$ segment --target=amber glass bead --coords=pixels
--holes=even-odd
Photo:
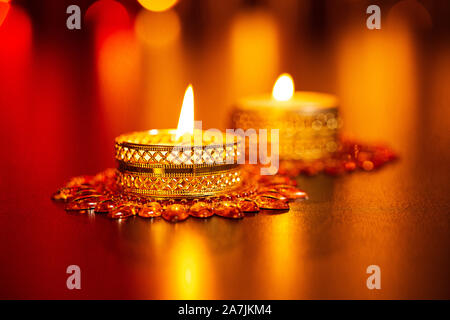
[[[304,191],[295,187],[289,186],[285,185],[287,186],[277,186],[276,189],[277,191],[288,199],[291,200],[299,199],[303,199],[307,197],[307,193]],[[279,199],[282,200],[284,199]]]
[[[278,191],[267,191],[265,192],[258,192],[257,194],[258,196],[262,196],[276,198],[276,199],[285,201],[289,199]]]
[[[260,211],[260,210],[256,202],[252,200],[248,199],[243,199],[245,200],[240,200],[238,203],[238,205],[242,212],[247,213],[255,213]]]
[[[204,218],[211,217],[214,213],[211,208],[211,204],[203,201],[200,201],[195,203],[191,206],[189,210],[189,214],[194,217],[200,218]]]
[[[123,219],[136,215],[137,209],[135,205],[131,204],[125,204],[117,207],[113,209],[109,212],[107,216],[112,219]]]
[[[172,222],[177,222],[181,221],[186,220],[189,216],[188,210],[185,205],[174,203],[176,204],[172,204],[168,205],[162,213],[162,217],[167,221]]]
[[[374,169],[374,165],[372,161],[369,161],[367,160],[362,162],[362,168],[366,171],[370,171]]]
[[[144,218],[153,218],[161,216],[163,210],[161,205],[157,202],[149,202],[151,203],[144,204],[138,213],[138,216]]]
[[[351,161],[347,161],[349,162],[345,162],[344,167],[346,171],[350,171],[350,172],[355,170],[356,169],[356,165],[355,162]]]
[[[289,205],[287,201],[277,199],[272,197],[262,196],[257,196],[255,200],[258,205],[260,209],[271,210],[289,210]]]
[[[114,200],[110,199],[100,201],[95,207],[94,210],[95,213],[108,213],[117,206],[116,202]]]
[[[84,197],[79,197],[74,199],[68,203],[66,205],[65,210],[70,211],[82,211],[87,210],[94,209],[97,204],[98,203],[104,199],[100,196],[82,196]]]
[[[214,206],[214,213],[218,215],[223,217],[235,219],[239,219],[244,217],[244,215],[242,211],[238,206],[236,203],[229,201],[223,201],[216,203]]]
[[[74,188],[64,187],[65,188],[61,188],[52,195],[52,199],[56,201],[67,201],[76,196],[75,195],[75,194],[78,190],[78,188]]]

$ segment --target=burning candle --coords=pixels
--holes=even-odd
[[[276,81],[271,95],[267,94],[245,98],[238,103],[232,115],[233,126],[244,130],[253,129],[279,129],[279,153],[280,159],[302,160],[313,160],[327,157],[338,149],[338,133],[341,123],[338,113],[338,99],[334,95],[316,92],[299,91],[295,92],[293,79],[289,74],[282,74]]]
[[[204,131],[194,128],[194,99],[193,90],[191,86],[186,89],[177,129],[152,130],[125,134],[116,138],[116,159],[118,163],[118,184],[122,187],[124,192],[160,197],[197,197],[213,195],[229,191],[240,185],[241,181],[241,173],[238,163],[239,140],[237,136],[233,136],[227,135],[226,140],[220,132],[214,131]]]

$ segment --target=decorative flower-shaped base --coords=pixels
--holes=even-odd
[[[280,213],[289,211],[289,202],[298,199],[306,199],[307,195],[304,191],[296,187],[296,181],[294,177],[300,174],[314,175],[322,172],[333,175],[348,173],[359,169],[369,171],[379,168],[386,163],[396,159],[394,152],[386,147],[365,145],[349,141],[342,141],[340,149],[329,158],[311,161],[292,160],[280,162],[279,174],[272,176],[261,176],[259,166],[243,166],[242,173],[244,182],[238,187],[220,195],[181,199],[171,198],[157,198],[146,195],[124,193],[122,187],[117,182],[119,172],[115,169],[108,169],[94,176],[86,176],[74,177],[63,187],[53,194],[52,200],[65,202],[65,208],[66,212],[104,214],[113,219],[123,219],[134,216],[138,216],[142,218],[155,218],[162,217],[165,221],[176,222],[183,221],[190,217],[201,218],[208,218],[214,215],[232,219],[242,219],[248,214],[253,214],[263,210],[269,210],[273,213]]]
[[[64,187],[60,189],[52,196],[52,200],[65,202],[65,208],[66,212],[87,213],[92,212],[100,214],[104,214],[113,219],[122,219],[134,216],[138,216],[142,218],[153,218],[162,217],[165,221],[176,222],[183,221],[190,217],[201,218],[206,218],[216,215],[222,217],[234,219],[244,218],[246,214],[255,213],[261,210],[270,210],[277,213],[289,211],[289,201],[297,199],[305,199],[307,196],[305,192],[297,188],[295,180],[289,177],[277,176],[269,176],[249,175],[252,170],[248,167],[243,169],[244,173],[247,177],[246,182],[234,190],[222,195],[184,199],[166,199],[124,193],[117,183],[117,169],[108,169],[94,176],[83,176],[72,178]]]

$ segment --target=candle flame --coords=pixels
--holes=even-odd
[[[278,101],[286,101],[291,99],[294,93],[294,83],[292,78],[289,74],[285,73],[284,73],[279,76],[274,85],[272,93],[273,98]]]
[[[176,133],[176,139],[178,139],[185,134],[194,134],[194,98],[192,85],[189,85],[185,93],[179,119],[177,128]]]

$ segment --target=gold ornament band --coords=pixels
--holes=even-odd
[[[310,111],[306,113],[296,110],[270,110],[263,108],[260,110],[243,106],[237,106],[232,113],[232,127],[244,129],[242,130],[255,129],[258,133],[258,129],[267,129],[270,138],[270,129],[279,129],[279,153],[280,159],[289,160],[314,160],[328,157],[338,149],[338,133],[342,124],[338,114],[337,107],[315,112]]]
[[[185,146],[171,142],[168,138],[172,135],[170,130],[159,130],[158,133],[153,135],[148,132],[136,132],[120,136],[116,140],[115,146],[116,152],[116,160],[125,162],[130,165],[146,166],[150,166],[154,167],[159,165],[180,166],[186,167],[194,164],[196,167],[207,166],[224,163],[231,164],[237,164],[238,156],[238,148],[240,140],[227,143],[202,142],[201,146],[189,145]]]
[[[200,197],[216,195],[230,191],[240,185],[242,180],[240,167],[235,169],[217,173],[197,176],[153,176],[145,173],[133,172],[127,172],[119,171],[117,183],[121,186],[124,192],[151,196],[156,197]]]
[[[118,161],[118,167],[119,171],[125,172],[129,172],[144,173],[153,176],[171,176],[175,177],[180,176],[198,176],[207,175],[220,172],[225,172],[235,169],[240,165],[234,164],[211,165],[209,166],[185,166],[181,167],[173,166],[157,166],[159,167],[136,166],[130,165],[122,161]]]

